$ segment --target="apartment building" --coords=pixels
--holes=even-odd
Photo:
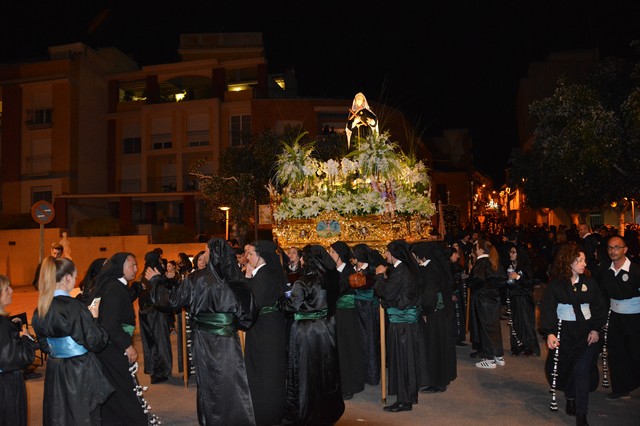
[[[139,67],[133,60],[114,48],[93,49],[81,43],[51,47],[49,59],[28,63],[0,65],[0,111],[2,115],[0,142],[2,214],[27,213],[35,202],[42,200],[52,202],[56,209],[55,225],[74,233],[74,223],[87,218],[118,217],[123,225],[137,226],[140,233],[150,233],[150,227],[166,227],[175,224],[187,225],[199,233],[207,231],[209,214],[198,188],[199,183],[188,171],[197,160],[205,163],[201,170],[210,173],[216,172],[221,153],[228,148],[241,149],[250,134],[266,130],[281,131],[288,125],[299,126],[311,135],[321,137],[323,128],[333,128],[340,133],[344,127],[352,99],[310,99],[297,96],[295,77],[291,71],[275,75],[268,73],[261,33],[217,33],[213,34],[184,34],[180,36],[179,62]],[[394,137],[404,148],[414,144],[411,127],[399,111],[372,103]]]

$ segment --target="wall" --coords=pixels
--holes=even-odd
[[[71,256],[78,270],[78,282],[82,279],[91,262],[96,258],[109,257],[117,252],[133,252],[136,256],[140,273],[144,262],[144,254],[160,246],[164,252],[163,256],[169,260],[177,260],[179,252],[184,252],[191,256],[204,249],[206,243],[166,244],[150,244],[147,236],[115,236],[113,237],[68,237],[70,244]],[[40,245],[40,229],[29,229],[27,230],[0,230],[0,273],[9,276],[13,286],[31,285],[39,259]],[[49,255],[50,245],[61,240],[62,228],[45,228],[44,233],[44,256]],[[16,245],[9,245],[11,241]]]

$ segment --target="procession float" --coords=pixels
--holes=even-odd
[[[401,151],[398,144],[392,141],[388,132],[379,133],[377,118],[370,109],[362,93],[358,93],[350,110],[345,132],[347,137],[348,152],[344,157],[321,161],[315,154],[315,142],[304,144],[300,143],[300,137],[290,144],[284,144],[284,150],[277,160],[275,177],[268,187],[273,218],[273,234],[281,247],[302,247],[308,244],[319,244],[326,246],[338,240],[351,244],[363,243],[382,251],[391,240],[404,239],[410,242],[429,239],[431,230],[431,218],[436,209],[430,198],[431,188],[426,166],[412,155],[408,155]]]

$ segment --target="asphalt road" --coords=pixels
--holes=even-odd
[[[543,374],[543,367],[546,351],[541,341],[543,357],[523,358],[506,357],[506,366],[491,370],[478,369],[474,365],[474,360],[469,357],[470,346],[457,348],[458,360],[458,375],[445,392],[437,394],[420,394],[418,403],[411,412],[389,413],[382,410],[381,386],[366,386],[365,390],[344,403],[347,409],[337,425],[341,426],[424,425],[436,426],[443,425],[575,425],[575,418],[564,414],[564,398],[560,392],[558,396],[559,411],[553,412],[549,409],[551,400],[549,389]],[[176,368],[175,335],[171,335],[174,345],[174,375],[168,382],[150,385],[150,377],[142,373],[142,364],[138,372],[139,382],[149,387],[144,396],[151,406],[151,411],[159,416],[163,425],[197,425],[195,378],[190,378],[187,388]],[[603,399],[611,390],[600,387],[590,396],[588,420],[591,425],[640,426],[640,388],[631,394],[631,399],[612,402]],[[27,380],[30,425],[41,425],[44,375],[40,378]],[[37,302],[37,292],[29,285],[14,287],[13,303],[7,308],[14,315],[26,310],[30,319]],[[503,320],[503,336],[508,350],[507,323]],[[135,346],[141,355],[142,350],[139,336],[136,329]],[[36,371],[46,373],[46,363]],[[389,396],[386,403],[395,402],[395,397]]]

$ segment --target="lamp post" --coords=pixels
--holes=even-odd
[[[225,240],[228,240],[229,238],[229,215],[230,207],[226,206],[223,206],[219,207],[219,209],[225,212]]]

